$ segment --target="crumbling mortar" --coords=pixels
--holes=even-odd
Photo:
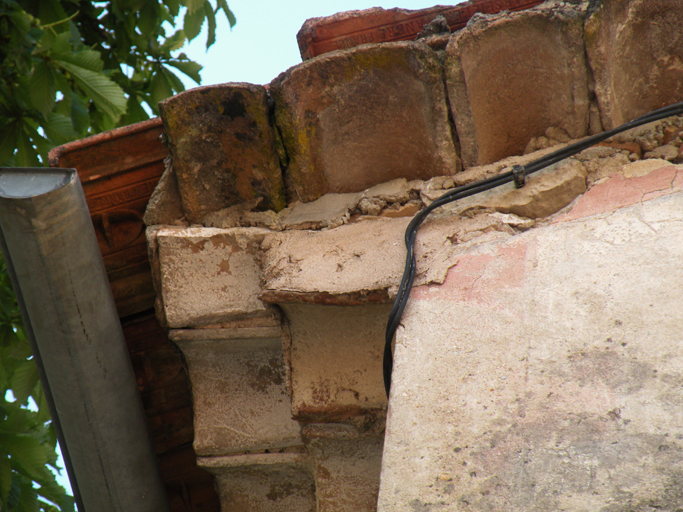
[[[337,221],[303,223],[305,225],[291,226],[282,225],[282,216],[287,210],[272,216],[268,222],[264,222],[264,216],[258,217],[258,212],[250,212],[248,206],[233,226],[259,226],[266,227],[274,231],[283,231],[293,229],[307,229],[311,230],[330,229],[352,222],[358,222],[364,218],[381,216],[387,212],[396,211],[410,203],[422,206],[430,203],[437,197],[458,186],[473,182],[486,177],[506,172],[512,164],[521,160],[526,163],[539,155],[530,154],[523,157],[511,157],[489,165],[472,168],[460,175],[436,177],[426,181],[414,180],[406,184],[406,194],[398,199],[365,193],[360,193],[357,199]],[[627,150],[606,147],[604,152],[592,147],[569,160],[582,162],[587,171],[586,184],[588,189],[607,178],[599,176],[599,170],[605,167],[605,162],[618,161],[620,165],[624,164],[624,159],[635,160],[637,155]],[[665,127],[683,125],[683,119],[674,119],[651,125],[647,129],[628,134],[621,138],[622,141],[636,141],[641,146],[650,147],[650,142],[662,143]],[[500,223],[501,227],[475,230],[467,235],[467,241],[471,240],[471,234],[477,232],[485,234],[492,229],[503,232],[520,233],[538,225],[544,225],[548,219],[540,219],[536,223],[525,225],[518,222]],[[457,213],[460,219],[472,219],[495,212],[496,208],[476,204]],[[447,208],[441,208],[434,214],[437,218],[454,214]],[[574,141],[569,140],[546,149],[542,155]],[[456,236],[454,240],[462,241],[461,237]],[[606,144],[619,143],[608,140]],[[294,262],[282,262],[289,266]]]
[[[285,178],[286,171],[289,164],[289,157],[282,138],[282,133],[275,114],[276,102],[269,89],[266,89],[266,93],[268,109],[268,123],[273,127],[275,138],[275,147],[279,160],[283,183]]]

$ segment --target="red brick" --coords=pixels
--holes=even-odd
[[[436,6],[431,8],[418,10],[370,8],[372,9],[348,11],[327,17],[312,18],[306,21],[297,35],[301,55],[304,60],[335,50],[352,48],[361,44],[408,40],[414,40],[425,24],[429,23],[438,15],[444,16],[448,22],[451,31],[458,30],[464,27],[469,19],[477,12],[491,14],[506,10],[521,10],[540,4],[543,0],[474,0],[454,6]]]

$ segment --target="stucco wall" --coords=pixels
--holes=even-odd
[[[482,243],[470,243],[442,284],[415,288],[396,340],[393,384],[387,424],[379,510],[508,510],[512,511],[676,509],[683,495],[683,428],[681,378],[683,367],[683,292],[680,285],[683,274],[683,167],[664,167],[645,176],[626,178],[617,175],[596,186],[564,213],[556,215],[547,225]]]

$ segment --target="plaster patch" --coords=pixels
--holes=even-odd
[[[683,179],[680,175],[682,170],[680,166],[665,166],[657,169],[646,175],[626,178],[615,174],[605,181],[594,186],[581,197],[569,212],[559,216],[555,222],[567,221],[611,211],[668,194],[681,189],[683,185]]]
[[[414,288],[411,294],[411,300],[438,299],[457,301],[489,302],[495,299],[501,289],[514,288],[520,286],[524,279],[527,251],[527,242],[523,240],[514,240],[507,244],[496,247],[493,254],[484,253],[480,254],[464,254],[458,257],[457,262],[449,269],[442,286],[423,286]]]

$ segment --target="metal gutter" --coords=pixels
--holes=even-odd
[[[60,440],[71,482],[80,512],[160,512],[170,510],[146,423],[130,360],[83,192],[76,171],[72,169],[23,169],[0,169],[0,244],[8,266]]]

